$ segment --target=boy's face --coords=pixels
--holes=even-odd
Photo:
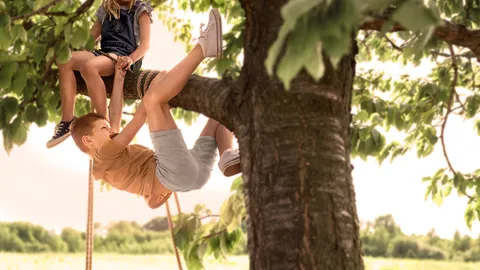
[[[91,135],[84,136],[82,139],[84,144],[91,149],[94,150],[98,149],[106,139],[108,139],[112,133],[112,130],[109,123],[105,120],[98,120],[94,122],[93,127],[91,134]]]

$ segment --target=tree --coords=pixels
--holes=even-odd
[[[73,252],[71,253],[83,251],[85,247],[85,243],[82,237],[82,233],[72,228],[67,228],[62,229],[61,235],[61,239],[67,244],[68,248],[68,252]]]
[[[387,158],[393,159],[415,148],[419,158],[429,156],[438,143],[442,147],[448,166],[423,179],[428,183],[427,195],[439,203],[455,189],[459,194],[471,198],[465,215],[468,225],[479,216],[479,171],[464,173],[456,169],[449,158],[444,136],[449,117],[459,114],[462,118],[473,120],[480,107],[480,100],[476,84],[478,67],[474,60],[480,56],[479,30],[471,30],[480,17],[479,1],[433,0],[426,5],[421,0],[338,0],[334,1],[270,0],[213,1],[157,0],[153,2],[168,25],[175,30],[180,40],[188,40],[191,27],[170,15],[174,6],[186,11],[205,12],[212,6],[219,7],[232,28],[224,37],[226,42],[226,58],[209,62],[206,69],[215,67],[222,79],[193,76],[182,92],[171,101],[171,105],[214,118],[235,132],[240,148],[248,232],[248,246],[251,269],[363,269],[357,212],[351,174],[350,157],[375,158],[381,163]],[[29,125],[34,122],[41,126],[58,119],[57,111],[59,100],[55,61],[66,62],[72,49],[94,46],[86,31],[91,23],[92,4],[98,5],[99,1],[30,1],[0,1],[0,85],[2,97],[0,109],[0,123],[7,152],[26,141]],[[416,78],[406,74],[396,81],[377,70],[357,70],[357,64],[373,59],[418,65],[423,58],[436,64],[427,78]],[[126,98],[139,98],[148,85],[148,72],[128,74],[125,92]],[[387,141],[384,134],[392,127],[404,133],[406,138],[401,142]],[[76,114],[88,112],[87,99],[79,99]],[[198,216],[193,215],[188,220],[196,230]],[[85,87],[79,79],[79,90],[86,95]],[[193,116],[178,109],[178,114]],[[480,132],[480,122],[474,126]],[[143,86],[136,90],[137,81]]]
[[[144,225],[143,226],[144,229],[149,230],[156,231],[161,232],[159,231],[164,231],[168,230],[168,221],[166,217],[158,216],[160,217],[156,217],[151,220]]]

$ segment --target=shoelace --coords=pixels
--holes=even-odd
[[[55,137],[59,135],[61,131],[61,129],[62,131],[65,125],[65,122],[61,122],[56,126],[54,134]]]

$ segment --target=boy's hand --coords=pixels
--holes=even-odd
[[[126,70],[121,68],[117,65],[116,67],[115,65],[115,79],[117,80],[121,80],[123,81],[125,77],[126,73]]]

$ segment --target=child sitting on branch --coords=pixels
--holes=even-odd
[[[114,74],[115,65],[110,58],[116,59],[116,66],[123,69],[130,68],[137,70],[141,67],[143,57],[149,49],[150,37],[150,28],[152,7],[145,2],[138,0],[105,0],[95,14],[97,18],[90,32],[96,42],[100,39],[101,49],[93,51],[74,51],[69,62],[61,64],[57,63],[59,70],[59,80],[62,109],[62,115],[61,122],[56,125],[53,137],[46,144],[47,148],[53,147],[62,142],[70,136],[70,125],[75,118],[74,113],[74,108],[77,91],[77,83],[75,78],[74,71],[79,71],[86,84],[93,107],[98,114],[108,119],[106,88],[101,76],[110,76]],[[120,122],[121,118],[112,120]]]

